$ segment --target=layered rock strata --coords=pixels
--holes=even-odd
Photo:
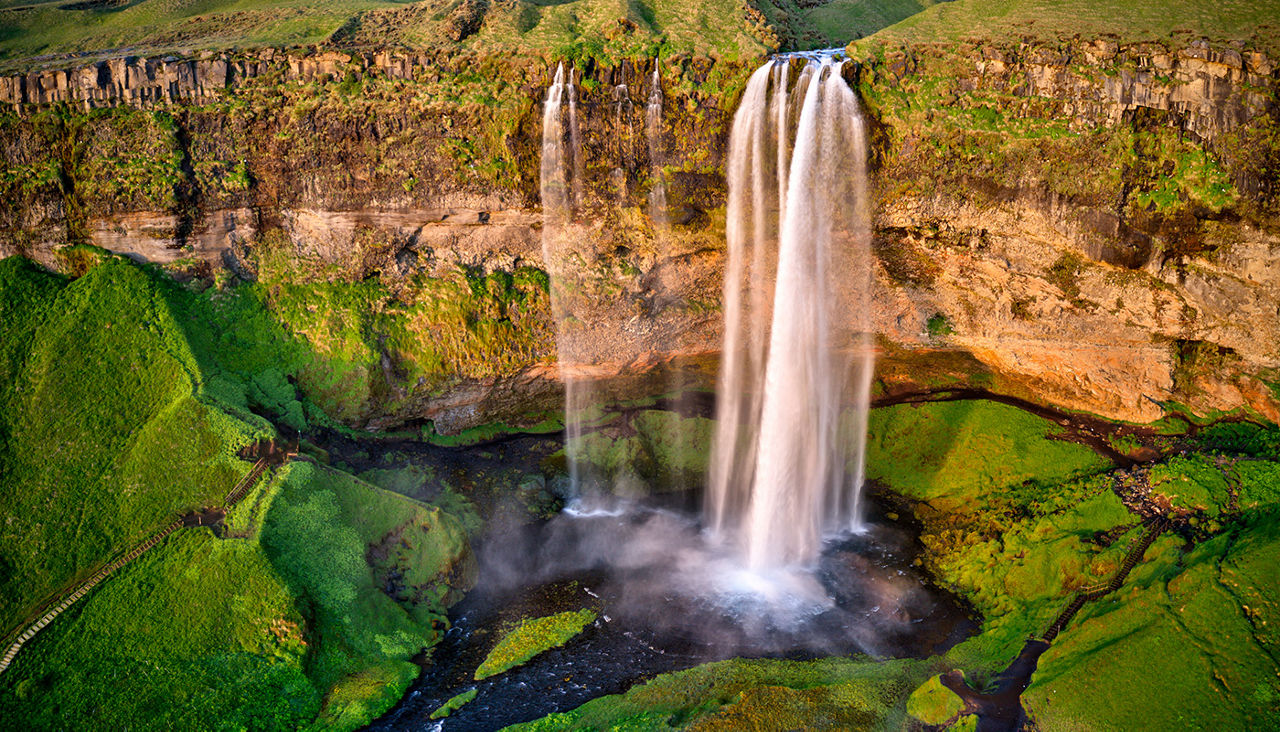
[[[1270,58],[1245,48],[1122,46],[1103,40],[1049,47],[1022,44],[860,48],[845,75],[858,85],[873,123],[877,192],[877,322],[886,339],[885,387],[898,388],[909,371],[915,387],[974,380],[1116,418],[1147,422],[1179,404],[1200,412],[1246,407],[1273,420],[1280,415],[1271,385],[1280,382],[1280,238],[1277,234],[1277,71]],[[298,261],[322,279],[376,279],[392,290],[414,278],[542,266],[537,181],[541,98],[552,69],[541,63],[403,53],[267,52],[186,59],[121,59],[0,80],[0,101],[10,106],[0,137],[9,165],[0,217],[0,249],[58,265],[60,246],[81,241],[180,268],[228,269],[252,280],[263,237],[283,238]],[[656,229],[646,213],[650,166],[643,118],[650,67],[586,68],[580,81],[586,199],[576,217],[593,307],[579,319],[594,362],[573,367],[616,380],[719,348],[719,283],[723,264],[724,155],[729,121],[750,67],[687,58],[663,61],[664,111],[661,159],[667,172],[672,228]],[[400,400],[367,403],[355,422],[385,428],[429,418],[452,430],[517,413],[548,402],[555,391],[548,312],[539,312],[540,345],[484,377],[459,366],[443,382],[397,383],[394,352],[381,377]],[[920,376],[939,350],[970,357],[968,372]]]

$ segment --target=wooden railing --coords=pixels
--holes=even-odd
[[[1141,561],[1146,551],[1158,536],[1169,527],[1166,518],[1160,517],[1150,523],[1145,533],[1131,547],[1121,565],[1108,581],[1080,588],[1069,603],[1040,637],[1043,641],[1051,643],[1069,623],[1086,602],[1095,600],[1119,589],[1132,569]]]
[[[100,569],[66,594],[62,600],[25,629],[8,648],[0,661],[0,674],[6,670],[25,644],[63,612],[112,574],[139,557],[175,531],[184,526],[184,518],[178,518],[161,530],[136,546],[126,554]],[[269,465],[269,458],[263,457],[256,462],[250,472],[235,485],[224,497],[223,508],[229,509],[239,502],[260,477]]]

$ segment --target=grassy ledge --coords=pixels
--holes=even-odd
[[[475,671],[474,678],[480,680],[499,674],[524,663],[544,651],[561,646],[578,634],[598,617],[596,611],[591,609],[575,610],[530,620],[525,620],[501,638]]]
[[[471,701],[476,697],[479,690],[472,688],[458,694],[448,700],[429,715],[429,719],[439,719],[447,717],[455,711]]]

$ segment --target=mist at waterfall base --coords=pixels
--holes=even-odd
[[[542,524],[525,522],[496,520],[478,547],[479,584],[450,614],[452,626],[409,694],[372,729],[492,730],[568,710],[603,695],[620,693],[656,675],[732,657],[777,657],[798,659],[866,653],[879,657],[927,657],[944,651],[975,630],[962,604],[932,587],[914,563],[920,548],[912,526],[887,520],[880,505],[868,502],[868,531],[831,542],[806,572],[783,571],[774,577],[745,569],[738,552],[707,542],[695,512],[678,496],[571,509]],[[582,607],[598,608],[599,618],[561,648],[544,652],[512,670],[478,682],[471,676],[506,625]],[[476,698],[443,720],[428,720],[428,715],[456,694],[475,688]]]

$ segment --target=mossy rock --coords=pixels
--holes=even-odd
[[[914,719],[929,725],[940,725],[956,717],[964,707],[964,701],[951,690],[941,683],[941,675],[935,675],[915,690],[907,700],[907,712]]]
[[[478,689],[472,688],[453,696],[429,715],[429,719],[435,720],[447,717],[474,699],[478,693]]]
[[[522,621],[499,640],[474,673],[474,679],[481,680],[496,675],[522,664],[544,651],[563,645],[579,633],[596,619],[598,613],[590,608],[576,611],[568,611],[549,616]]]

